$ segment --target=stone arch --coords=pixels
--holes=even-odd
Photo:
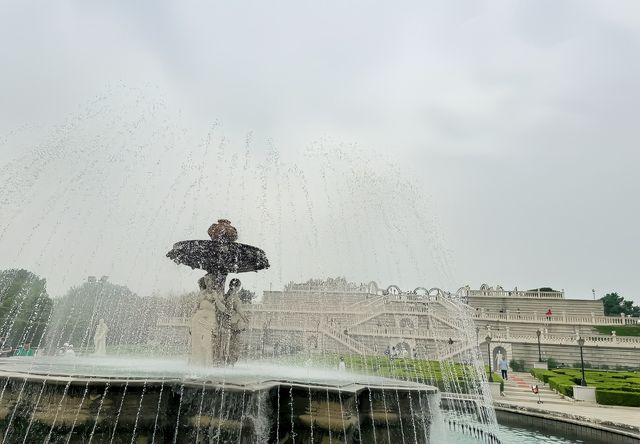
[[[391,285],[387,287],[386,292],[388,294],[396,296],[402,293],[402,292],[398,286],[396,285]]]
[[[512,359],[512,355],[513,351],[512,349],[512,345],[507,343],[498,342],[496,343],[492,343],[491,351],[492,361],[492,366],[493,370],[499,373],[498,363],[500,358],[499,354],[509,361]]]
[[[424,287],[416,287],[418,288],[414,289],[414,293],[419,296],[428,296],[429,291]]]

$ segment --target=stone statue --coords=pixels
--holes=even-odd
[[[200,289],[198,306],[191,319],[190,327],[191,341],[191,354],[190,363],[195,366],[209,367],[219,362],[220,350],[219,352],[220,322],[220,313],[225,311],[225,306],[223,297],[216,284],[216,280],[214,275],[209,273],[198,281]]]
[[[242,302],[240,298],[241,283],[239,279],[232,279],[230,283],[230,287],[225,299],[225,303],[230,311],[230,336],[229,359],[229,363],[233,365],[238,360],[240,353],[240,334],[247,329],[249,323],[249,319]]]
[[[195,268],[206,270],[207,274],[198,281],[200,289],[197,308],[193,314],[190,321],[191,352],[190,363],[195,366],[232,365],[238,360],[240,353],[240,334],[247,328],[248,320],[240,296],[241,282],[237,279],[231,279],[229,290],[225,293],[225,281],[229,273],[253,272],[270,267],[265,252],[256,247],[236,242],[238,238],[237,230],[225,219],[220,219],[208,229],[211,240],[191,240],[176,242],[166,256],[175,262]]]
[[[218,332],[217,316],[213,303],[203,298],[198,304],[198,308],[191,319],[190,331],[191,335],[191,351],[190,364],[195,366],[208,367],[214,365],[214,349],[211,347]]]
[[[106,337],[108,330],[108,328],[104,321],[104,319],[100,319],[98,324],[93,338],[94,344],[94,355],[99,356],[106,356]]]
[[[224,303],[222,309],[218,310],[218,321],[220,326],[219,345],[219,353],[218,357],[220,362],[232,365],[236,363],[240,354],[240,340],[239,335],[248,327],[248,318],[241,301],[239,295],[241,288],[241,283],[239,279],[231,279],[228,290],[224,297]]]

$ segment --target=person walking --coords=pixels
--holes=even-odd
[[[499,363],[499,367],[501,371],[501,375],[504,380],[508,380],[508,370],[509,364],[507,360],[503,357],[501,359]]]

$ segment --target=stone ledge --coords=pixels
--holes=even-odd
[[[564,412],[551,411],[540,408],[531,407],[514,404],[502,401],[494,402],[494,408],[497,410],[526,415],[551,420],[558,421],[601,430],[616,434],[620,434],[628,437],[640,440],[640,425],[636,426],[632,426],[628,424],[590,418],[585,416],[572,414]]]

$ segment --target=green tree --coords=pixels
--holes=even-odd
[[[140,337],[148,331],[149,312],[152,308],[151,304],[145,304],[142,299],[125,286],[113,284],[104,277],[99,280],[91,279],[77,287],[73,287],[63,296],[55,300],[51,323],[47,337],[47,346],[51,353],[65,342],[73,344],[76,349],[83,347],[91,347],[95,328],[100,319],[104,319],[109,329],[107,336],[107,343],[112,345],[121,344],[135,344],[143,342],[146,338]]]
[[[52,307],[52,301],[46,291],[46,280],[41,278],[29,271],[21,269],[0,270],[0,337],[5,339],[0,341],[0,346],[6,346],[15,347],[25,342],[31,342],[33,347],[38,347],[45,331]]]
[[[605,315],[618,315],[623,314],[636,317],[640,316],[640,307],[634,305],[632,301],[626,300],[616,292],[612,292],[607,294],[600,299],[603,303]]]

